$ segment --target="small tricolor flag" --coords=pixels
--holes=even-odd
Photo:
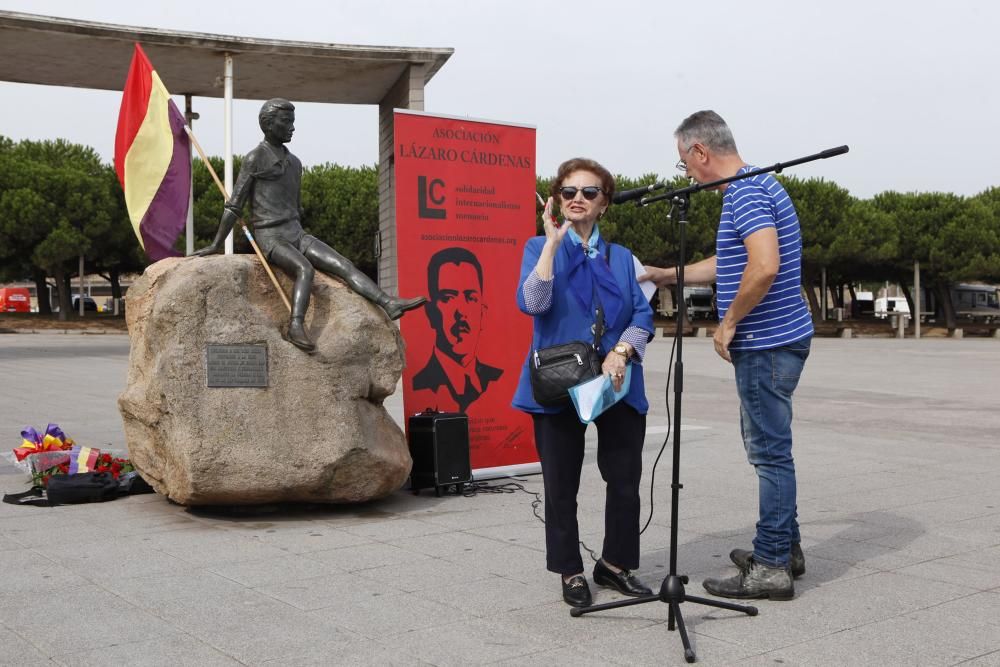
[[[69,467],[68,474],[75,474],[89,472],[95,468],[101,450],[95,448],[80,446],[74,446],[70,453]]]
[[[185,227],[191,187],[191,156],[189,139],[184,129],[184,119],[141,47],[136,44],[122,99],[115,142],[115,169],[124,192],[128,213],[140,243],[149,257],[155,261],[180,254],[174,250],[174,244]]]

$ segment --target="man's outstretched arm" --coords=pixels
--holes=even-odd
[[[689,284],[713,284],[716,280],[716,255],[706,259],[684,266],[685,282]],[[651,281],[659,287],[676,285],[676,267],[670,267],[662,268],[650,266],[644,266],[646,273],[638,278],[639,282]]]

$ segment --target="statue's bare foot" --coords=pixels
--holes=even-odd
[[[391,297],[383,307],[391,320],[395,320],[401,317],[405,312],[422,306],[427,301],[426,297],[421,296],[408,299],[402,299],[395,297]]]
[[[315,345],[310,339],[306,333],[302,318],[293,318],[290,322],[288,329],[287,338],[290,342],[304,351],[311,352],[315,350]]]

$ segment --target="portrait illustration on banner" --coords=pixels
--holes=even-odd
[[[503,368],[491,364],[480,358],[480,346],[489,308],[484,298],[484,278],[482,265],[474,253],[463,247],[449,247],[432,254],[427,266],[427,282],[430,299],[424,306],[427,317],[433,330],[434,346],[426,363],[412,378],[415,404],[442,412],[466,412],[504,373]]]

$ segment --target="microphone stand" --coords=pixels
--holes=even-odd
[[[674,369],[674,390],[673,435],[669,572],[662,582],[658,594],[629,598],[615,602],[570,609],[571,616],[575,617],[594,612],[657,601],[668,604],[668,631],[678,630],[684,649],[685,660],[689,663],[696,662],[696,655],[691,646],[679,605],[686,601],[756,616],[758,608],[688,595],[684,587],[689,581],[689,576],[677,574],[677,550],[679,491],[684,486],[679,482],[681,416],[683,384],[683,327],[686,320],[686,303],[683,297],[687,217],[691,194],[717,186],[769,172],[780,173],[783,168],[846,153],[850,149],[846,145],[802,158],[707,183],[694,185],[651,197],[643,197],[636,205],[644,206],[669,198],[678,212],[678,257],[676,286],[678,306],[675,332],[676,354]],[[654,183],[647,191],[664,185]]]

